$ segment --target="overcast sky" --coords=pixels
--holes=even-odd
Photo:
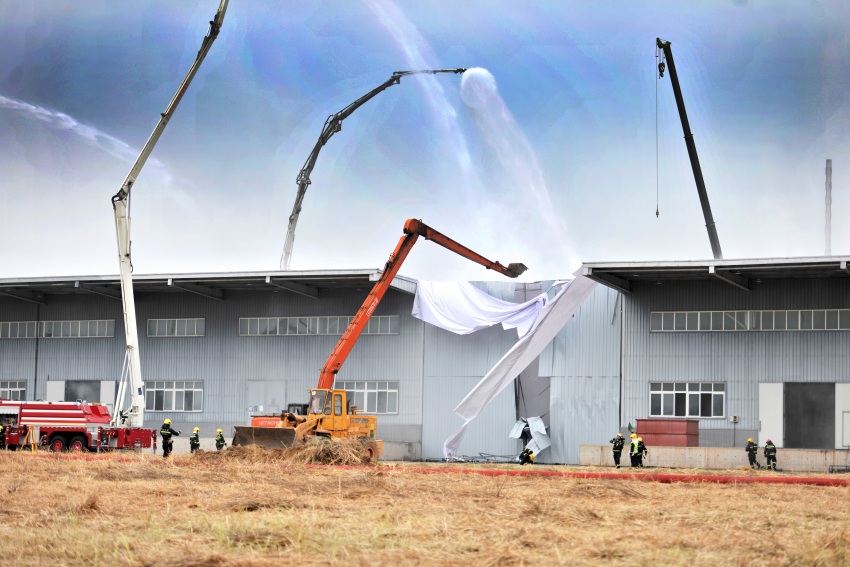
[[[476,73],[405,78],[353,113],[320,153],[296,232],[292,269],[382,268],[406,221],[413,216],[490,259],[528,264],[527,281],[568,276],[582,261],[707,259],[712,256],[668,76],[657,82],[655,37],[670,40],[725,258],[755,258],[824,255],[824,160],[833,158],[832,253],[850,255],[850,132],[850,2],[837,1],[565,2],[370,0],[290,1],[231,0],[221,32],[132,192],[133,265],[137,274],[277,270],[299,173],[327,118],[402,69],[477,67]],[[117,274],[117,249],[110,201],[195,57],[219,0],[151,2],[5,0],[0,6],[0,278]],[[495,275],[431,243],[420,241],[400,273],[418,279],[498,279]]]

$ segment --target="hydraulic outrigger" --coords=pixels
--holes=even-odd
[[[296,197],[289,221],[283,252],[279,266],[283,270],[289,270],[294,243],[295,231],[307,188],[311,184],[310,175],[315,166],[320,151],[333,135],[341,130],[343,120],[364,104],[381,92],[392,86],[400,83],[400,78],[408,75],[425,74],[452,73],[457,74],[465,72],[465,68],[452,69],[425,70],[411,71],[395,71],[388,80],[356,100],[338,112],[328,117],[325,123],[319,138],[299,173],[296,181],[298,185]]]
[[[195,60],[144,146],[118,192],[111,199],[114,212],[117,238],[126,341],[126,352],[112,420],[112,426],[141,427],[143,423],[145,403],[140,361],[138,336],[132,278],[131,244],[130,235],[130,195],[132,187],[171,117],[220,31],[229,0],[220,0],[220,4]],[[129,409],[123,411],[128,380],[131,387]]]

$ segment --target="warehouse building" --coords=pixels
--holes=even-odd
[[[329,270],[325,271],[232,273],[133,276],[146,404],[145,427],[156,427],[168,416],[179,430],[197,426],[211,436],[214,429],[249,423],[251,414],[278,414],[291,402],[305,403],[308,389],[316,386],[322,365],[380,274],[379,270]],[[442,456],[443,433],[460,423],[450,410],[516,340],[516,333],[494,328],[461,338],[410,316],[417,282],[397,276],[338,376],[336,385],[352,392],[357,407],[379,417],[379,435],[385,442],[385,457],[394,459]],[[126,349],[119,278],[115,277],[0,279],[0,397],[15,399],[114,401]],[[481,451],[516,454],[517,442],[506,437],[515,420],[513,392],[505,392],[470,431],[469,442]],[[516,289],[513,281],[478,284],[491,294],[512,299]]]
[[[583,273],[600,284],[534,363],[469,426],[460,450],[467,457],[516,455],[522,446],[507,435],[518,417],[543,416],[553,445],[540,456],[542,462],[578,463],[580,445],[604,445],[617,431],[644,418],[697,419],[700,446],[742,447],[748,437],[790,448],[847,449],[850,445],[850,277],[845,257],[677,262],[588,263]],[[303,272],[263,272],[134,276],[143,375],[146,383],[146,426],[155,427],[167,416],[184,429],[197,425],[205,432],[247,423],[252,414],[277,414],[290,402],[304,402],[333,346],[380,274],[379,270],[326,270]],[[387,459],[441,459],[444,442],[463,422],[452,410],[497,361],[517,342],[516,332],[495,327],[460,337],[411,317],[416,281],[397,276],[337,378],[337,385],[352,392],[358,407],[377,416]],[[0,397],[18,399],[113,400],[124,356],[124,337],[118,277],[0,279]],[[519,302],[551,290],[551,282],[519,283],[507,280],[474,284],[494,297]]]
[[[667,262],[589,263],[583,266],[584,274],[622,295],[620,355],[620,425],[635,424],[638,418],[683,418],[699,420],[699,446],[742,447],[749,436],[763,444],[769,437],[778,447],[833,450],[850,448],[850,274],[847,257]],[[600,435],[593,442],[606,443]]]

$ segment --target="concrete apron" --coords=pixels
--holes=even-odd
[[[643,464],[649,467],[714,469],[732,469],[749,466],[747,455],[743,447],[730,448],[710,447],[675,447],[653,446],[648,448],[649,453]],[[784,449],[780,447],[777,451],[777,465],[780,470],[790,472],[807,472],[828,473],[830,467],[850,467],[850,450]],[[581,465],[592,466],[614,466],[611,446],[589,445],[581,445],[579,459]],[[621,467],[629,467],[630,461],[627,450],[623,450],[621,461]],[[763,447],[759,447],[757,461],[765,468],[766,460],[763,454]]]

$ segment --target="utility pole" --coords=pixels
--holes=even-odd
[[[831,211],[832,199],[831,195],[832,189],[832,160],[827,158],[826,163],[825,201],[825,256],[831,256]]]

